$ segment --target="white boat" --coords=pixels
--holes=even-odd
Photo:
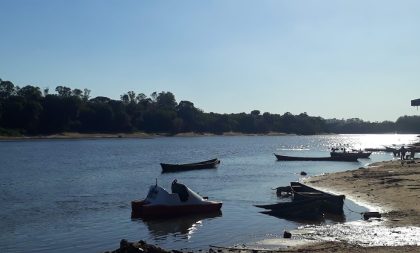
[[[150,187],[147,196],[144,200],[140,200],[132,201],[132,217],[135,218],[139,217],[144,218],[169,218],[171,217],[189,214],[204,213],[216,212],[220,210],[223,202],[211,201],[202,197],[184,185],[177,182],[177,180],[173,180],[171,187],[172,194],[156,184]]]

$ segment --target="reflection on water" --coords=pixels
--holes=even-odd
[[[304,217],[304,215],[300,217],[285,217],[281,215],[277,215],[274,213],[268,213],[260,212],[280,219],[285,219],[291,221],[301,224],[321,225],[325,225],[338,223],[342,223],[349,220],[356,220],[361,218],[361,213],[369,210],[362,206],[358,205],[352,201],[346,199],[344,202],[343,213],[337,214],[326,212],[321,215],[311,216],[309,213],[308,217]]]
[[[216,212],[207,213],[199,214],[194,214],[186,216],[183,216],[166,219],[143,219],[145,218],[131,219],[134,221],[143,222],[146,226],[148,230],[156,239],[161,240],[165,240],[167,236],[172,236],[186,239],[190,239],[193,234],[202,226],[203,220],[210,219],[214,219],[223,215],[221,211]]]
[[[303,237],[311,238],[313,240],[346,241],[352,244],[367,246],[392,246],[415,245],[420,246],[420,228],[411,226],[403,227],[392,227],[384,226],[382,221],[373,220],[369,222],[363,221],[355,221],[342,224],[334,224],[323,226],[306,226],[304,229],[307,233],[302,233]]]

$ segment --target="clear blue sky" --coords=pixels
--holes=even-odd
[[[22,86],[30,84],[54,90],[57,85],[91,89],[93,96],[106,96],[116,99],[122,94],[131,90],[149,95],[154,91],[172,91],[178,100],[189,100],[204,111],[224,113],[249,112],[254,109],[282,114],[288,111],[295,114],[306,112],[311,115],[327,118],[349,118],[356,117],[372,121],[395,120],[402,115],[420,115],[410,104],[411,99],[420,98],[420,1],[354,1],[325,0],[311,1],[267,1],[259,0],[251,1],[237,0],[200,1],[78,0],[0,0],[0,78]]]

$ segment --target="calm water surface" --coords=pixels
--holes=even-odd
[[[272,153],[308,156],[326,156],[331,147],[346,144],[354,148],[376,147],[393,144],[406,144],[416,140],[416,135],[338,135],[316,136],[290,136],[184,137],[144,139],[76,140],[42,140],[7,142],[0,142],[0,252],[99,252],[117,248],[122,238],[134,241],[142,239],[166,248],[181,249],[195,249],[206,248],[210,245],[231,245],[256,241],[269,237],[281,236],[285,229],[292,229],[304,224],[260,214],[254,204],[274,203],[278,200],[272,188],[285,185],[300,178],[299,173],[305,171],[311,175],[357,168],[373,162],[392,159],[392,154],[374,153],[370,158],[355,162],[277,162]],[[150,221],[134,220],[130,218],[131,200],[144,198],[150,185],[154,184],[156,178],[161,186],[168,189],[172,180],[176,178],[194,190],[211,199],[223,201],[222,214],[214,217],[198,216],[177,219]],[[217,156],[222,162],[218,169],[161,174],[159,162],[182,163],[209,159]],[[360,219],[357,215],[346,212],[346,220]],[[327,219],[325,223],[335,222]]]

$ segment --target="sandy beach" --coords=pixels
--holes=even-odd
[[[361,168],[354,170],[317,176],[310,178],[306,182],[316,187],[345,195],[350,199],[384,213],[389,225],[407,225],[420,226],[420,161],[418,160],[413,163],[402,162],[398,160],[372,164],[367,168]]]
[[[320,189],[339,194],[345,194],[347,198],[367,207],[372,211],[378,211],[382,214],[382,218],[376,221],[361,221],[347,225],[340,225],[313,229],[322,237],[335,236],[334,234],[344,234],[344,238],[338,238],[338,241],[317,243],[313,245],[305,245],[289,249],[293,252],[410,252],[420,252],[420,247],[418,243],[420,236],[420,161],[403,162],[399,160],[371,164],[369,167],[317,176],[308,178],[305,182]],[[369,247],[371,242],[375,245],[375,241],[385,246],[373,246]]]

